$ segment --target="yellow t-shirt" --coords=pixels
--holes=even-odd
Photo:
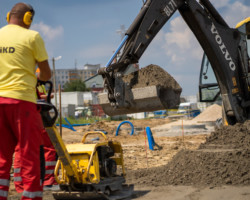
[[[38,32],[20,27],[21,26],[15,25],[10,24],[5,26],[0,29],[0,96],[5,97],[17,99],[31,102],[36,103],[36,85],[37,79],[35,75],[35,70],[36,62],[41,62],[47,60],[48,56],[43,40]]]

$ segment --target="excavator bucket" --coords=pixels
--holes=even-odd
[[[156,65],[150,65],[140,70],[135,72],[134,72],[123,77],[124,85],[128,85],[131,87],[125,87],[125,88],[122,94],[124,98],[124,101],[128,103],[127,106],[121,107],[117,107],[111,106],[107,93],[102,93],[98,95],[99,103],[103,109],[106,114],[110,116],[120,115],[134,113],[143,112],[147,112],[165,109],[170,109],[177,108],[180,102],[180,96],[182,89],[172,76],[171,76],[163,69]]]

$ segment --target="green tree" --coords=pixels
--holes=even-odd
[[[72,80],[74,81],[67,82],[64,86],[64,92],[80,91],[89,91],[89,89],[85,87],[87,86],[85,85],[84,81],[80,80]]]

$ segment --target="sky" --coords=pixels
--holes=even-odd
[[[140,10],[143,4],[143,0],[46,0],[25,0],[24,2],[32,5],[35,11],[35,16],[31,28],[39,32],[43,38],[49,55],[49,60],[52,68],[51,58],[61,56],[61,58],[55,62],[56,69],[82,68],[85,64],[100,64],[104,67],[121,42],[122,36],[118,33],[122,26],[128,28]],[[196,95],[198,91],[199,73],[203,51],[193,34],[189,29],[182,18],[177,11],[159,32],[144,53],[139,62],[141,68],[151,64],[158,65],[163,68],[177,80],[183,90],[182,95]],[[250,0],[210,0],[215,7],[229,25],[234,28],[237,23],[245,18],[250,16]],[[21,1],[13,0],[0,0],[0,27],[6,26],[6,13],[11,10],[12,6]]]

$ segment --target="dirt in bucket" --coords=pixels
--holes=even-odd
[[[182,89],[176,80],[167,72],[164,69],[157,65],[152,64],[140,69],[140,70],[124,76],[123,79],[124,82],[129,83],[131,88],[142,88],[150,86],[157,86],[157,87],[159,91],[159,98],[160,96],[161,101],[165,108],[175,108],[179,105],[180,101],[180,95],[182,91]]]

